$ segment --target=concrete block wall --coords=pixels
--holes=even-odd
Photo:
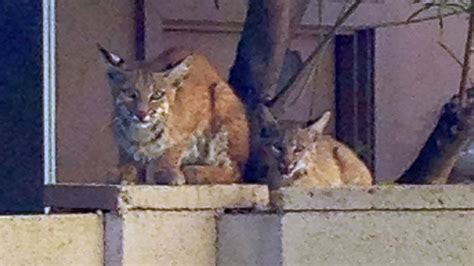
[[[105,186],[58,185],[47,187],[45,191],[45,204],[57,207],[87,209],[103,209],[105,213],[104,264],[109,265],[383,265],[469,265],[474,261],[474,186],[385,186],[381,187],[304,190],[289,188],[269,193],[267,187],[246,185],[224,186],[189,186],[177,187],[155,186]]]
[[[0,216],[0,265],[46,265],[50,266],[61,265],[103,265],[104,258],[103,247],[103,231],[102,216],[93,214],[66,214],[62,215]]]

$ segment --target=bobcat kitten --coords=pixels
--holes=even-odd
[[[326,112],[317,122],[306,128],[294,128],[287,131],[282,142],[282,147],[278,149],[282,158],[282,168],[283,176],[280,185],[308,188],[337,187],[348,185],[361,186],[371,186],[373,181],[372,175],[366,166],[350,148],[328,135],[324,135],[323,132],[327,125],[331,116],[330,112]]]
[[[129,169],[128,164],[136,167],[140,180],[150,184],[168,184],[177,185],[186,184],[229,183],[239,182],[248,157],[249,143],[249,133],[245,110],[243,105],[232,89],[217,73],[206,57],[179,49],[171,49],[165,52],[152,61],[128,64],[119,56],[98,47],[107,64],[107,75],[114,102],[114,115],[112,125],[115,137],[119,145],[120,157],[119,168]]]

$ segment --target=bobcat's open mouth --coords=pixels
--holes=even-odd
[[[287,171],[288,176],[293,176],[298,173],[305,171],[306,167],[306,165],[304,161],[302,160],[298,160],[298,161],[293,163],[288,166]]]

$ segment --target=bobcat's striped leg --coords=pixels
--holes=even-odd
[[[119,183],[123,185],[132,184],[139,184],[145,182],[145,168],[143,164],[134,160],[129,154],[121,149],[119,151],[119,162],[116,170],[114,174],[114,178],[118,178]]]
[[[185,184],[186,180],[183,173],[180,168],[181,160],[183,148],[176,146],[166,151],[163,155],[156,159],[152,160],[147,167],[146,180],[147,185],[148,184],[177,185],[181,185]]]

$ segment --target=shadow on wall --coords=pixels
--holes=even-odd
[[[42,48],[42,12],[41,1],[26,0],[20,1],[0,0],[0,42],[2,46],[0,50],[0,213],[25,212],[37,212],[42,210],[42,187],[43,183],[42,164]]]

